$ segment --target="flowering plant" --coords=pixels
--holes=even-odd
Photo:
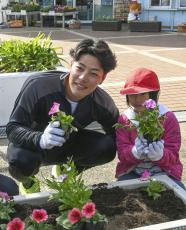
[[[34,209],[29,219],[24,221],[23,221],[18,217],[16,217],[10,221],[9,221],[7,225],[5,224],[0,225],[0,229],[5,230],[37,230],[54,230],[52,226],[46,223],[47,219],[48,219],[48,215],[46,211],[47,210],[41,209]]]
[[[72,19],[68,21],[67,24],[69,25],[76,24],[80,24],[80,20],[76,19]]]
[[[52,226],[46,223],[47,219],[48,219],[48,215],[46,211],[47,210],[41,209],[34,209],[32,212],[32,214],[30,218],[30,221],[28,223],[28,228],[27,226],[26,230],[52,230],[53,228]]]
[[[67,163],[62,165],[61,170],[62,170],[62,174],[57,181],[54,178],[49,180],[49,179],[46,180],[48,187],[57,191],[51,195],[51,199],[54,199],[62,203],[59,207],[60,215],[56,220],[58,224],[63,226],[66,229],[72,229],[77,226],[81,225],[83,223],[88,222],[92,222],[92,223],[105,220],[105,217],[100,214],[96,209],[95,204],[91,200],[92,191],[89,187],[84,184],[82,177],[82,173],[79,173],[72,159],[68,159]]]
[[[14,206],[14,202],[8,194],[4,192],[0,192],[0,220],[9,220],[11,219],[10,214],[14,213],[15,211],[14,207],[12,206]]]
[[[82,208],[83,209],[73,208],[72,210],[64,212],[61,216],[57,218],[57,220],[58,224],[62,225],[66,229],[73,229],[79,226],[83,226],[83,224],[90,225],[88,224],[92,225],[97,224],[102,222],[106,223],[107,221],[106,217],[105,216],[100,214],[96,209],[96,207],[95,203],[91,202],[87,202]]]
[[[72,125],[72,123],[74,119],[71,115],[66,115],[65,112],[64,112],[59,109],[60,105],[59,103],[55,102],[54,102],[48,114],[49,115],[53,115],[51,116],[51,120],[52,122],[57,121],[61,122],[60,123],[60,128],[62,128],[65,132],[65,137],[68,138],[68,137],[72,131],[77,131],[77,128]]]
[[[150,181],[148,185],[148,186],[143,190],[147,192],[149,197],[151,197],[155,200],[159,198],[160,197],[162,192],[165,191],[166,191],[166,189],[165,185],[161,183],[161,182],[154,179],[150,179]]]
[[[158,199],[161,195],[161,192],[166,191],[166,189],[165,185],[153,178],[152,180],[151,176],[150,178],[151,174],[148,170],[144,170],[144,171],[141,177],[140,176],[140,180],[145,181],[145,180],[149,180],[150,181],[147,186],[148,187],[143,188],[143,191],[147,192],[148,196],[153,198],[154,200]]]
[[[149,141],[156,141],[161,140],[162,137],[164,132],[163,123],[165,119],[165,115],[163,115],[161,116],[159,112],[159,107],[154,100],[150,99],[149,99],[145,101],[144,106],[145,106],[145,110],[137,113],[134,119],[139,124],[131,124],[133,125],[129,128],[127,129],[131,129],[136,128],[139,136],[143,136],[145,138]],[[121,124],[118,123],[113,126],[116,128],[127,128]]]

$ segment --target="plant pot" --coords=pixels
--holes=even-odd
[[[122,22],[120,21],[93,21],[92,24],[92,30],[97,31],[120,31],[121,29]]]
[[[103,221],[96,223],[86,223],[85,228],[85,230],[106,230],[107,228],[107,222]]]
[[[133,21],[129,23],[129,30],[132,32],[160,32],[161,30],[161,22],[156,21],[154,22],[147,21],[149,22],[147,22]]]
[[[186,24],[182,24],[184,25],[178,25],[178,32],[186,32]]]
[[[138,208],[139,208],[138,213],[143,215],[143,212],[141,210],[143,207],[136,202],[136,196],[133,190],[141,188],[148,185],[149,181],[142,181],[138,179],[132,179],[134,180],[119,181],[108,185],[105,190],[101,192],[99,185],[97,185],[97,193],[93,193],[101,202],[102,205],[105,201],[103,195],[107,194],[109,188],[115,188],[119,187],[124,192],[125,196],[125,201],[127,204],[125,209],[118,211],[117,205],[123,204],[123,195],[118,197],[118,194],[112,192],[112,197],[116,198],[117,203],[112,207],[112,212],[109,217],[111,219],[112,223],[108,221],[108,225],[110,229],[111,224],[113,224],[113,219],[116,214],[116,221],[119,216],[123,220],[125,219],[124,212],[131,212],[128,218],[130,223],[133,224],[135,215],[137,215],[134,209],[137,204]],[[173,215],[174,221],[166,221],[166,217],[164,223],[153,225],[155,224],[147,224],[150,226],[144,226],[137,228],[141,230],[149,229],[147,230],[158,229],[169,229],[172,227],[185,227],[186,219],[178,218],[181,216],[177,213],[186,213],[186,191],[177,185],[175,182],[165,175],[157,176],[152,177],[163,183],[166,187],[173,191],[172,194],[179,198],[183,201],[176,209],[176,215]],[[34,193],[36,194],[31,194],[23,196],[15,196],[14,199],[16,203],[31,203],[32,205],[36,204],[42,206],[42,204],[47,204],[48,196],[49,198],[50,193]],[[162,205],[162,201],[157,200],[155,204],[156,210],[155,210],[158,215],[162,213],[163,208],[166,208],[166,204]],[[93,196],[92,199],[95,203],[98,210],[101,214],[100,207],[100,203],[96,203]],[[107,202],[108,205],[107,210],[110,211],[111,207],[111,199],[108,199]],[[113,229],[126,229],[124,225],[123,225],[118,228],[118,225],[114,225]],[[173,204],[171,203],[171,209],[169,206],[169,210],[175,210]],[[144,196],[145,201],[148,203],[150,198],[148,199]],[[167,200],[169,204],[172,200],[171,198]],[[150,222],[154,217],[153,215],[150,218]],[[155,201],[150,200],[151,205]],[[135,227],[129,227],[127,229],[132,229]],[[141,224],[141,219],[138,218]],[[93,227],[92,225],[87,227]],[[135,199],[131,200],[132,197]],[[91,229],[94,230],[99,230],[97,229]],[[131,194],[133,196],[128,196]],[[126,197],[126,193],[128,194]],[[96,186],[93,187],[96,188]],[[177,218],[177,220],[174,219]]]
[[[69,24],[69,29],[80,29],[81,28],[81,24],[80,23],[76,23],[74,24]]]
[[[85,224],[83,223],[81,223],[81,224],[71,230],[84,230],[84,228]],[[65,227],[64,230],[66,230]]]
[[[12,20],[8,22],[9,27],[12,28],[19,28],[23,27],[23,20]]]

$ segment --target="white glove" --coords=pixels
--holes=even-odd
[[[145,156],[148,152],[147,140],[141,137],[139,138],[138,136],[135,140],[135,144],[132,149],[132,153],[135,158],[138,159],[142,159],[144,158],[144,154]]]
[[[160,160],[163,156],[164,148],[164,142],[162,139],[161,141],[153,142],[150,144],[149,145],[149,149],[148,158],[152,161],[156,161]]]
[[[60,122],[58,121],[54,121],[56,122],[50,122],[49,124],[44,131],[40,139],[40,145],[41,149],[51,149],[56,146],[57,146],[61,147],[65,142],[65,138],[63,137],[65,133],[61,128],[57,128],[60,126]]]

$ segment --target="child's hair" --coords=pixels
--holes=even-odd
[[[149,92],[146,93],[149,93],[149,98],[154,100],[155,102],[156,100],[156,104],[158,102],[159,92],[161,91],[153,91]],[[126,101],[128,106],[130,106],[129,99],[128,95],[126,95]]]
[[[141,4],[136,2],[131,2],[129,5],[129,7],[130,11],[134,11],[138,10],[139,13],[141,10]]]
[[[76,61],[78,61],[82,55],[91,55],[97,58],[101,64],[102,67],[105,73],[107,73],[114,69],[116,69],[115,68],[117,64],[116,56],[113,53],[106,42],[102,40],[95,41],[91,39],[85,39],[79,43],[75,48],[70,50],[70,56]]]

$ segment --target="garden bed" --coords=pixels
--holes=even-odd
[[[120,31],[122,26],[122,22],[120,21],[93,21],[92,24],[92,30],[95,31]]]
[[[129,23],[129,30],[132,32],[160,32],[161,30],[161,22],[156,21],[154,22],[148,22],[150,21],[144,22],[137,21],[133,21]]]
[[[170,189],[162,193],[162,196],[158,199],[154,201],[153,199],[148,197],[146,193],[140,188],[144,186],[149,182],[147,182],[136,180],[131,180],[123,182],[118,182],[111,184],[107,188],[103,185],[98,185],[94,186],[94,191],[92,196],[92,200],[96,203],[97,208],[101,213],[106,215],[108,219],[108,226],[107,230],[120,230],[131,229],[139,227],[161,223],[166,223],[167,228],[172,225],[169,223],[176,223],[175,220],[180,220],[184,219],[180,226],[186,226],[186,224],[184,225],[182,224],[186,223],[186,205],[185,207],[186,199],[186,192],[178,186],[171,180],[166,176],[161,176],[157,178],[164,183]],[[46,204],[39,206],[48,210],[49,217],[48,221],[55,223],[55,218],[57,217],[58,207],[59,203],[48,202],[44,202],[48,198],[48,194],[46,193],[40,199],[37,194],[29,195],[27,200],[20,196],[15,197],[18,203],[26,203],[24,202],[33,203],[33,200],[35,204],[41,202]],[[17,213],[22,213],[26,218],[26,213],[31,214],[32,207],[26,205],[22,206],[17,205]],[[164,229],[160,227],[154,229]],[[59,229],[56,226],[55,229]]]

